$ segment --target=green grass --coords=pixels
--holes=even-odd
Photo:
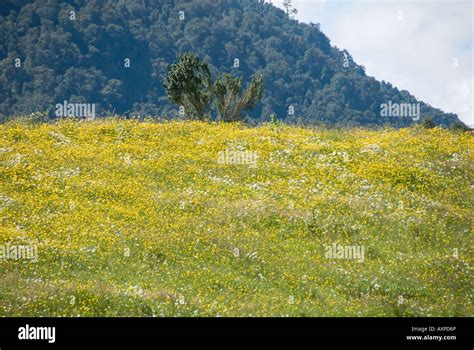
[[[236,124],[210,124],[194,122],[145,123],[110,120],[86,123],[66,122],[50,125],[30,125],[23,123],[0,124],[0,246],[25,244],[38,248],[38,261],[0,259],[0,316],[473,316],[472,226],[473,192],[473,143],[471,134],[436,129],[368,130],[320,130],[274,125],[251,128]],[[218,164],[218,152],[234,148],[258,152],[256,168],[243,164]],[[332,244],[364,247],[364,261],[326,258],[325,247]]]

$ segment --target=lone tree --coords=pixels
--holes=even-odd
[[[291,2],[291,0],[284,0],[283,3],[283,7],[285,7],[288,16],[289,16],[298,14],[298,10],[294,8]]]
[[[219,114],[219,118],[224,121],[239,121],[243,119],[241,112],[244,110],[250,110],[255,107],[262,97],[263,93],[263,79],[261,75],[257,75],[253,76],[250,86],[240,95],[240,93],[242,86],[242,77],[234,78],[229,74],[225,74],[223,78],[216,81],[215,88],[216,103]]]
[[[226,74],[220,79],[213,83],[207,63],[201,61],[191,53],[187,53],[179,56],[179,62],[171,65],[165,78],[164,85],[168,95],[169,100],[185,108],[186,112],[191,118],[201,120],[211,120],[210,112],[214,103],[218,113],[219,113],[218,120],[234,122],[243,120],[242,111],[251,109],[255,107],[262,97],[263,93],[263,79],[261,75],[256,75],[252,77],[250,86],[241,93],[242,87],[242,78],[233,78],[230,74]]]
[[[213,89],[209,67],[206,63],[202,63],[198,58],[191,53],[187,53],[179,55],[179,62],[171,65],[165,78],[164,85],[170,101],[184,107],[186,112],[191,118],[201,120],[210,119],[210,113],[212,98],[212,91]]]

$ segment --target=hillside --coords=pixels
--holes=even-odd
[[[214,74],[228,72],[244,76],[244,81],[249,82],[252,74],[262,72],[265,80],[265,93],[262,101],[250,115],[254,122],[269,120],[271,113],[291,123],[353,125],[373,126],[377,125],[406,126],[413,124],[412,117],[381,117],[381,105],[391,103],[413,104],[420,102],[421,120],[430,117],[439,125],[451,125],[459,121],[455,115],[447,114],[416,99],[406,91],[400,91],[388,82],[380,82],[366,75],[363,66],[354,62],[349,52],[333,47],[318,24],[305,24],[292,20],[280,9],[257,0],[223,1],[210,0],[188,1],[162,0],[90,1],[72,0],[66,1],[52,0],[48,1],[4,0],[0,7],[0,121],[15,115],[47,111],[52,117],[56,103],[96,103],[98,115],[132,115],[177,118],[177,108],[168,102],[162,84],[168,65],[177,59],[178,54],[191,51],[209,62]],[[291,106],[295,115],[288,116]]]
[[[160,316],[409,316],[473,316],[472,277],[473,136],[440,129],[414,128],[382,131],[352,130],[318,130],[272,124],[251,128],[236,124],[210,124],[195,122],[145,123],[117,120],[105,120],[87,123],[67,122],[37,125],[9,123],[0,126],[0,246],[4,259],[0,265],[0,316]],[[31,247],[31,259],[16,260],[10,251],[15,246]],[[355,248],[349,256],[346,247]]]

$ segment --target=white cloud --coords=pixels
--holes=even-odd
[[[365,66],[367,74],[389,82],[401,89],[407,90],[418,98],[445,111],[458,114],[463,121],[470,125],[474,125],[473,105],[474,97],[473,67],[474,63],[473,44],[474,29],[473,22],[474,13],[472,1],[410,1],[406,0],[398,1],[359,1],[292,0],[293,6],[299,10],[298,19],[305,22],[319,22],[324,33],[328,36],[332,43],[342,49],[347,49],[353,56],[356,62]],[[457,59],[458,67],[453,67],[453,59]],[[275,4],[281,6],[282,1],[274,1]]]

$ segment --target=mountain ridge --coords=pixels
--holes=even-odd
[[[98,115],[106,114],[165,116],[179,119],[178,108],[167,101],[162,82],[169,64],[177,60],[178,54],[191,51],[208,62],[214,76],[225,73],[243,76],[247,84],[252,74],[263,73],[265,84],[264,96],[259,106],[248,115],[255,122],[269,120],[272,114],[291,123],[297,123],[366,126],[388,125],[398,127],[408,126],[417,121],[409,116],[381,117],[381,104],[420,104],[420,121],[431,117],[436,124],[448,126],[461,122],[455,114],[444,112],[418,100],[406,90],[400,90],[385,82],[366,75],[364,67],[355,62],[348,51],[331,46],[329,38],[320,30],[319,24],[300,23],[289,18],[284,11],[270,4],[255,0],[225,1],[204,0],[198,1],[136,0],[89,2],[80,0],[64,1],[51,0],[47,2],[9,0],[0,7],[0,25],[2,32],[0,43],[0,119],[5,120],[12,115],[46,110],[52,116],[56,104],[65,101],[97,104]]]

